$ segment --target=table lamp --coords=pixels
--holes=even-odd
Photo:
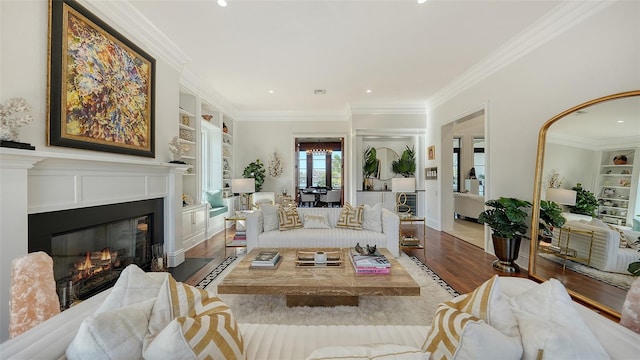
[[[573,190],[571,190],[560,188],[548,188],[546,191],[546,200],[560,204],[560,207],[564,210],[564,205],[568,205],[572,206],[576,204],[576,200],[577,192]]]
[[[243,200],[246,198],[245,194],[255,192],[255,178],[240,178],[238,179],[232,179],[231,184],[232,192],[236,193],[241,194]],[[247,210],[246,205],[246,201],[241,201],[241,210]]]
[[[396,196],[396,201],[395,212],[399,214],[404,214],[411,215],[411,210],[410,206],[406,204],[406,192],[415,192],[415,178],[392,178],[392,191],[398,194]]]

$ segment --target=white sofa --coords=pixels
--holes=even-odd
[[[460,216],[467,218],[477,219],[479,215],[484,209],[485,198],[482,196],[469,193],[464,193],[454,192],[454,212]]]
[[[627,268],[630,263],[638,260],[638,252],[631,248],[620,248],[620,233],[612,229],[606,225],[593,225],[593,221],[591,222],[570,220],[565,223],[564,228],[587,231],[593,231],[593,243],[589,265],[590,266],[603,271],[614,272],[628,274]],[[571,233],[569,247],[577,251],[577,256],[587,258],[589,253],[590,242],[590,235],[581,233]],[[566,238],[567,231],[563,229],[563,234],[561,239],[559,239],[560,229],[555,227],[552,244],[558,246],[558,241],[562,241],[561,245],[566,246]],[[585,264],[589,261],[581,260],[573,260]]]
[[[335,227],[342,209],[338,208],[297,208],[300,220],[304,222],[304,215],[327,215],[331,228],[325,229],[313,229],[305,228],[280,231],[281,230],[264,231],[263,210],[257,210],[247,215],[246,221],[247,251],[257,248],[270,248],[279,247],[290,248],[295,247],[318,248],[326,247],[330,248],[347,247],[352,247],[359,243],[364,246],[366,244],[375,245],[381,248],[385,248],[394,256],[399,256],[399,217],[389,210],[381,208],[382,233],[371,230],[354,230]]]
[[[393,325],[355,325],[351,326],[309,325],[239,324],[244,341],[247,360],[271,360],[304,359],[314,350],[327,346],[336,346],[378,344],[396,344],[420,348],[425,340],[430,324],[409,326]],[[14,359],[64,359],[66,349],[75,336],[82,321],[96,310],[111,291],[107,290],[61,313],[15,338],[0,344],[0,358],[5,360]],[[635,359],[640,352],[640,335],[614,322],[603,317],[581,305],[573,303],[579,315],[612,359]],[[509,298],[538,286],[533,281],[522,278],[500,277],[500,286],[502,294]]]

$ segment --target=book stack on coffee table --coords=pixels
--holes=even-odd
[[[259,268],[272,269],[277,267],[281,261],[282,257],[278,251],[261,251],[252,261],[250,267],[253,268]]]
[[[391,274],[391,265],[388,259],[377,251],[373,254],[369,255],[364,255],[359,253],[352,249],[350,258],[356,274]]]

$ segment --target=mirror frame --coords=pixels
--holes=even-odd
[[[560,119],[574,112],[593,105],[613,100],[636,96],[640,96],[640,90],[634,90],[610,95],[595,99],[573,107],[555,116],[543,124],[539,132],[537,150],[534,184],[533,204],[531,212],[530,239],[530,246],[528,270],[529,277],[538,282],[543,282],[548,280],[536,274],[537,245],[538,231],[539,213],[542,185],[542,174],[547,132],[550,126]],[[567,289],[570,295],[575,299],[614,318],[619,320],[621,316],[620,312],[574,291]]]
[[[392,165],[392,161],[394,161],[400,158],[400,156],[396,151],[389,147],[383,147],[385,146],[376,148],[377,153],[378,152],[383,149],[387,150],[393,153],[394,155],[394,159],[391,159],[386,165],[388,166],[390,173],[389,172],[390,177],[385,179],[384,179],[379,175],[379,178],[376,180],[383,181],[389,181],[397,175],[397,173],[393,172]],[[379,168],[383,165],[379,163],[378,174],[381,174],[382,170]]]

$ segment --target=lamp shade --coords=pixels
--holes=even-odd
[[[572,206],[575,205],[576,201],[577,192],[573,190],[564,189],[560,188],[548,188],[546,192],[546,200],[549,201],[555,202],[559,204]]]
[[[231,185],[233,193],[241,193],[239,194],[247,193],[251,193],[255,192],[255,179],[253,178],[240,178],[238,179],[232,179]]]
[[[392,178],[392,191],[395,192],[415,192],[415,178]]]

